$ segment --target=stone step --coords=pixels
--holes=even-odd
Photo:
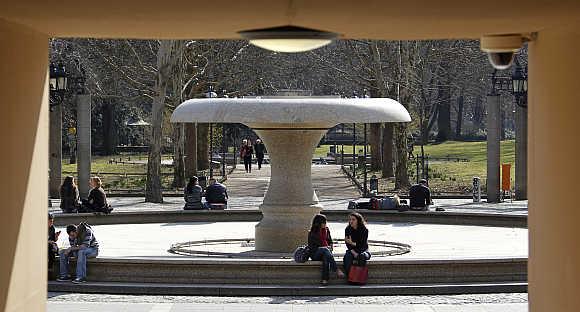
[[[87,222],[92,225],[121,224],[164,223],[189,222],[258,222],[262,217],[261,210],[212,210],[186,211],[182,210],[168,211],[126,212],[114,212],[108,215],[88,213],[70,214],[58,214],[54,221],[57,226],[64,226],[72,223]],[[511,227],[527,228],[527,215],[508,215],[477,213],[407,211],[401,212],[390,210],[373,211],[369,210],[361,210],[368,222],[405,222],[441,224]],[[329,221],[341,221],[346,219],[351,210],[323,210],[322,213],[326,215]]]
[[[88,280],[94,282],[137,283],[174,283],[188,285],[232,284],[261,286],[272,285],[294,286],[299,285],[316,285],[320,278],[320,262],[312,261],[297,263],[289,259],[239,259],[217,258],[151,258],[143,257],[141,258],[104,258],[90,259],[88,263]],[[368,285],[433,284],[464,283],[527,283],[527,259],[521,258],[443,260],[383,260],[384,258],[375,258],[368,262],[369,276]],[[343,282],[336,280],[330,280],[334,284]],[[336,262],[341,267],[341,261]]]
[[[49,281],[48,286],[48,292],[100,293],[106,294],[157,295],[186,295],[209,296],[378,296],[401,295],[442,295],[465,294],[500,293],[516,293],[527,292],[527,282],[481,283],[459,283],[425,284],[370,285],[363,286],[349,285],[331,285],[323,287],[316,284],[291,285],[215,284],[194,284],[107,282],[88,282],[80,285],[67,282],[57,282]]]

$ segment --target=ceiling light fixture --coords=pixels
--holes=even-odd
[[[306,28],[293,26],[276,27],[243,31],[238,32],[242,38],[249,40],[250,43],[261,48],[277,52],[293,53],[309,51],[322,47],[330,43],[338,37],[338,34],[329,32]]]

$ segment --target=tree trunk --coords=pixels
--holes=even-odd
[[[104,100],[102,106],[102,113],[103,147],[103,155],[107,156],[110,155],[114,155],[116,151],[117,141],[118,137],[117,132],[117,128],[115,124],[115,107],[113,103],[109,100]]]
[[[383,137],[381,143],[381,124],[376,123],[371,125],[370,137],[371,149],[371,170],[377,170],[382,169],[382,177],[389,177],[393,175],[392,138],[392,125],[385,123],[384,126],[387,135],[385,137],[385,130],[383,130]],[[374,88],[370,90],[374,97],[388,97],[388,88],[384,76],[380,52],[377,41],[371,41],[369,44],[370,51],[373,60]],[[382,150],[380,153],[381,147],[382,145]]]
[[[175,41],[171,40],[161,40],[157,55],[157,75],[155,87],[156,91],[156,95],[153,100],[152,109],[151,135],[149,151],[149,156],[147,166],[147,177],[145,193],[145,202],[162,203],[163,201],[161,182],[161,153],[163,130],[163,122],[166,94],[173,67],[172,60],[172,47]]]
[[[371,149],[371,170],[376,171],[381,169],[381,148],[380,150],[381,142],[381,123],[371,123],[370,126],[369,141]]]
[[[393,151],[393,123],[385,123],[382,132],[382,158],[383,162],[382,167],[382,178],[394,177],[393,164],[394,161],[393,156],[394,152]]]
[[[438,105],[439,107],[437,121],[438,128],[437,141],[441,142],[449,140],[451,137],[451,120],[450,97],[450,90],[448,86],[439,86],[439,101]]]
[[[407,166],[407,131],[408,123],[394,123],[394,136],[396,157],[395,180],[395,189],[407,189],[410,185]],[[398,97],[399,102],[407,109],[408,109],[412,99],[409,89],[412,80],[410,76],[414,66],[412,58],[415,54],[412,47],[409,43],[405,43],[405,48],[402,47],[403,43],[399,40],[398,47],[398,56],[399,60],[398,69],[398,80],[404,84],[399,86]]]
[[[462,94],[458,97],[457,102],[458,107],[457,112],[457,120],[455,132],[455,137],[457,138],[461,138],[462,134],[461,135],[462,130],[462,126],[464,111],[464,98]]]
[[[209,169],[209,123],[198,123],[197,130],[197,170],[205,170]]]
[[[183,124],[173,124],[173,130],[174,156],[173,163],[174,173],[172,186],[175,188],[181,188],[185,186],[185,179],[184,172],[185,174],[184,151],[184,128]]]
[[[198,159],[197,144],[197,123],[186,123],[185,126],[185,177],[189,178],[197,175],[198,166],[197,157]]]
[[[395,123],[394,127],[395,145],[396,156],[397,162],[395,176],[395,187],[397,190],[404,189],[410,187],[410,181],[409,183],[408,173],[407,130],[407,123]]]

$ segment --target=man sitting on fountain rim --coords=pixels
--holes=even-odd
[[[418,184],[412,186],[409,191],[410,206],[410,210],[423,211],[428,211],[429,205],[433,204],[431,197],[429,188],[426,179],[421,179]]]
[[[56,280],[60,282],[66,281],[70,281],[71,279],[68,273],[68,267],[70,258],[76,255],[77,259],[76,264],[76,278],[71,282],[76,283],[82,283],[86,282],[86,262],[87,258],[94,258],[98,256],[99,248],[99,244],[93,233],[93,231],[89,225],[83,222],[78,225],[68,225],[66,229],[69,239],[70,247],[59,252],[60,267],[59,278]]]
[[[227,202],[228,196],[226,186],[218,182],[214,177],[209,180],[209,185],[205,192],[205,197],[206,201],[205,205],[207,209],[223,209],[227,208]]]

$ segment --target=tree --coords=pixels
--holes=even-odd
[[[157,74],[155,86],[156,92],[152,106],[151,135],[147,168],[147,177],[145,193],[145,202],[163,203],[161,181],[161,152],[165,103],[169,83],[176,64],[179,43],[174,40],[162,40],[160,42],[157,54]]]

